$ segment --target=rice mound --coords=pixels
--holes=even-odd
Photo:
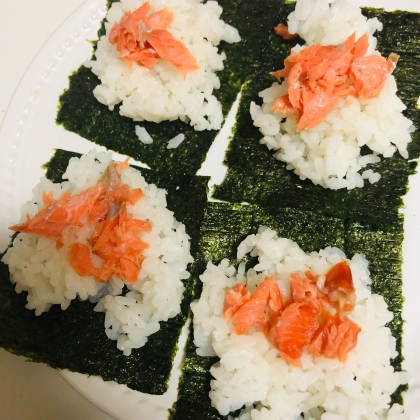
[[[120,104],[119,113],[136,121],[145,120],[155,122],[180,119],[190,124],[198,131],[214,129],[220,129],[223,119],[221,104],[212,92],[220,87],[220,81],[215,72],[224,69],[223,62],[226,57],[224,52],[218,53],[217,45],[223,40],[230,43],[239,42],[240,38],[237,30],[220,19],[222,9],[216,1],[209,1],[203,4],[201,0],[149,0],[152,13],[167,7],[174,12],[174,20],[168,29],[176,39],[182,42],[195,57],[200,68],[187,74],[184,79],[182,73],[163,59],[150,69],[134,63],[131,68],[121,59],[115,45],[111,44],[108,39],[109,32],[114,24],[118,23],[126,12],[137,10],[145,0],[123,0],[119,2],[114,2],[107,13],[105,24],[106,34],[99,39],[94,59],[86,63],[99,78],[101,82],[93,92],[98,101],[113,110],[115,105]]]
[[[328,247],[318,252],[304,253],[294,241],[278,237],[274,231],[261,226],[257,234],[248,236],[238,247],[238,258],[242,259],[247,254],[258,259],[257,265],[245,272],[245,263],[241,262],[236,270],[225,258],[218,266],[209,261],[206,271],[199,277],[204,285],[200,299],[191,304],[194,326],[194,340],[199,356],[218,356],[221,360],[210,368],[213,378],[209,395],[213,405],[222,416],[242,408],[239,418],[243,420],[279,420],[283,419],[344,420],[378,419],[399,420],[407,419],[402,406],[395,404],[390,408],[390,397],[405,377],[392,369],[389,360],[397,356],[395,340],[385,324],[393,318],[382,296],[370,293],[368,263],[363,255],[357,254],[349,261],[339,249]],[[302,368],[294,367],[284,360],[263,333],[253,328],[245,335],[235,335],[231,321],[224,320],[223,311],[225,290],[244,281],[252,294],[266,276],[277,276],[279,287],[283,296],[289,296],[290,273],[311,270],[321,275],[344,258],[350,266],[356,291],[356,306],[349,317],[361,327],[357,345],[349,354],[345,364],[335,359],[313,358],[305,351],[301,359]]]
[[[28,292],[26,308],[34,310],[37,316],[45,312],[54,304],[59,304],[63,310],[67,309],[73,299],[90,300],[97,303],[95,311],[105,313],[105,331],[109,339],[117,340],[117,347],[127,355],[131,354],[131,349],[142,347],[147,341],[148,336],[159,330],[159,321],[166,321],[179,313],[184,289],[182,281],[190,276],[186,266],[193,261],[190,252],[189,236],[185,233],[185,226],[175,220],[172,212],[166,208],[166,191],[146,182],[137,169],[128,166],[121,174],[122,182],[127,184],[132,188],[141,188],[145,196],[135,204],[127,206],[128,215],[149,222],[152,227],[151,232],[142,234],[142,239],[150,245],[142,254],[144,258],[136,284],[127,284],[122,280],[113,275],[107,284],[98,282],[92,277],[80,277],[69,264],[67,259],[68,243],[56,251],[55,240],[19,232],[2,259],[9,267],[11,278],[17,293]],[[56,185],[44,177],[34,189],[32,201],[27,202],[22,209],[22,222],[27,214],[33,216],[44,207],[42,200],[42,192],[53,191],[53,196],[56,200],[68,188],[72,195],[94,185],[111,160],[112,154],[103,152],[98,153],[94,150],[78,158],[71,158],[63,178],[69,180]],[[87,229],[78,231],[78,240],[83,243],[92,233]],[[129,291],[123,296],[125,286]]]
[[[254,124],[264,136],[259,142],[276,152],[274,157],[287,163],[287,169],[291,170],[303,180],[309,179],[315,184],[332,189],[346,188],[350,189],[363,187],[365,180],[375,184],[380,178],[380,174],[370,169],[363,170],[367,165],[379,162],[381,154],[384,158],[391,157],[398,150],[402,157],[408,158],[407,145],[411,140],[409,132],[413,129],[412,122],[401,114],[405,106],[396,94],[397,88],[394,76],[388,75],[383,89],[377,98],[361,100],[352,96],[341,98],[335,109],[329,113],[324,121],[312,129],[296,132],[296,116],[272,111],[271,106],[278,97],[287,94],[287,80],[277,83],[258,93],[263,100],[262,107],[251,101],[250,112]],[[377,18],[368,19],[363,16],[359,8],[342,0],[337,0],[330,5],[328,0],[297,0],[295,11],[288,16],[289,32],[297,33],[306,41],[306,45],[294,47],[296,52],[303,48],[313,44],[338,45],[348,38],[352,33],[356,32],[356,40],[365,33],[369,33],[369,47],[367,55],[380,55],[375,49],[377,40],[372,34],[377,30],[382,30],[382,25]],[[359,153],[364,144],[373,152],[363,156]]]

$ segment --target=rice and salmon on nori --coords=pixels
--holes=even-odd
[[[255,74],[247,76],[247,82],[242,89],[242,95],[233,136],[228,148],[224,162],[228,169],[227,175],[222,183],[215,188],[214,197],[221,200],[253,203],[266,206],[276,203],[280,206],[319,210],[329,215],[361,221],[368,220],[373,223],[393,223],[403,202],[402,197],[406,194],[409,176],[415,173],[419,151],[419,134],[418,129],[410,134],[412,139],[407,148],[409,159],[405,159],[397,154],[370,166],[381,175],[380,181],[373,184],[365,180],[363,188],[332,190],[315,185],[308,179],[302,180],[287,167],[287,163],[274,159],[273,152],[259,142],[262,136],[258,128],[249,117],[250,102],[261,103],[259,93],[272,84],[274,79],[268,72],[284,68],[284,61],[290,53],[290,49],[303,41],[298,39],[284,40],[273,32],[271,43],[267,42],[265,67],[255,69]],[[417,24],[419,13],[403,11],[388,12],[381,9],[371,9],[363,8],[362,13],[370,19],[377,18],[383,25],[382,31],[377,31],[375,35],[378,41],[377,48],[385,58],[393,52],[401,56],[393,73],[398,87],[398,96],[407,108],[402,114],[411,120],[417,129],[420,122],[417,103],[420,92],[416,75],[418,50],[420,35]],[[278,19],[272,23],[272,28],[279,22],[287,23],[287,18],[294,8],[294,3],[282,3]],[[362,147],[362,155],[370,153]],[[279,55],[273,54],[276,49]]]
[[[49,310],[52,304],[59,304],[64,311],[76,297],[98,301],[95,311],[105,312],[105,332],[109,339],[117,340],[117,346],[126,355],[130,355],[132,349],[142,347],[147,341],[147,337],[160,329],[159,323],[174,317],[180,313],[184,287],[182,280],[187,280],[190,275],[186,267],[194,261],[190,253],[189,237],[185,231],[185,226],[174,218],[173,213],[166,208],[166,191],[146,182],[139,172],[124,163],[117,164],[111,161],[111,155],[93,151],[79,158],[72,158],[63,176],[67,181],[57,185],[45,178],[35,187],[32,201],[22,208],[25,221],[10,228],[18,233],[2,259],[8,266],[17,292],[28,291],[26,307],[39,315]],[[127,287],[129,291],[121,296]]]
[[[287,418],[296,418],[291,413],[305,413],[305,418],[311,415],[318,419],[324,412],[322,402],[325,385],[340,404],[331,404],[331,399],[326,398],[325,417],[349,418],[343,413],[354,404],[353,413],[365,411],[373,415],[370,410],[383,404],[384,410],[378,409],[378,419],[386,415],[390,396],[400,380],[404,381],[407,377],[391,371],[401,371],[402,299],[401,286],[402,218],[393,227],[381,228],[330,217],[318,213],[290,208],[284,209],[264,209],[257,206],[221,203],[209,203],[201,232],[201,241],[198,259],[204,265],[210,260],[209,268],[202,277],[204,294],[195,304],[194,311],[198,313],[196,338],[199,349],[194,344],[194,334],[191,330],[180,388],[179,398],[173,410],[173,419],[194,419],[199,418],[226,419],[225,411],[221,414],[212,406],[225,410],[230,405],[235,410],[240,403],[247,403],[242,414],[246,419],[253,410],[253,418],[278,418],[281,411],[277,403],[280,398],[288,409],[282,414]],[[288,273],[307,267],[307,261],[313,261],[318,270],[325,270],[317,257],[319,248],[333,247],[342,260],[341,248],[348,256],[359,254],[354,260],[355,266],[354,278],[357,282],[362,273],[363,283],[370,279],[366,271],[366,261],[360,254],[366,255],[372,283],[370,288],[359,284],[356,288],[358,311],[371,313],[367,318],[363,314],[360,321],[376,325],[368,331],[372,334],[378,333],[383,341],[384,357],[380,363],[374,341],[369,341],[368,336],[361,332],[360,343],[349,354],[350,365],[343,365],[340,361],[321,357],[313,360],[305,353],[301,360],[304,369],[297,368],[285,361],[257,328],[251,329],[250,337],[232,334],[233,326],[230,320],[224,320],[224,282],[229,281],[229,288],[237,281],[250,283],[255,290],[255,279],[267,275],[280,275],[282,282],[288,282]],[[365,381],[369,376],[375,377],[381,370],[393,376],[394,385],[378,398],[377,387]],[[361,368],[364,360],[359,358],[361,352],[371,345],[372,362],[356,379],[348,371]],[[402,404],[401,392],[407,387],[403,384],[391,396],[392,403]],[[397,404],[388,414],[388,418],[405,418]],[[330,377],[325,366],[343,368],[343,376],[336,374]],[[305,252],[301,251],[296,244],[288,251],[284,243],[292,242],[284,237],[292,238]],[[393,320],[387,324],[396,340],[396,354],[394,340],[382,324],[393,316]],[[244,257],[245,267],[238,258],[254,246],[253,251]],[[319,376],[309,374],[306,382],[304,373],[309,373],[313,369],[318,370]],[[204,356],[214,351],[223,358]],[[268,362],[273,362],[281,371],[274,371]],[[273,230],[266,229],[257,234],[258,228],[264,225]],[[335,250],[321,251],[325,258]],[[210,317],[199,313],[201,309],[214,315]],[[286,258],[280,262],[276,258],[283,252]],[[365,401],[371,401],[371,407],[366,408]],[[236,418],[239,411],[228,414]],[[241,243],[241,255],[236,250]],[[275,239],[274,231],[282,238]],[[389,355],[394,357],[389,366]],[[385,304],[379,294],[385,295]],[[253,376],[256,371],[265,374]],[[226,390],[232,390],[231,399]],[[362,394],[354,393],[356,387]],[[202,293],[198,289],[196,299]],[[358,394],[362,401],[356,402]],[[251,383],[245,386],[248,377]],[[377,316],[383,316],[382,323]],[[201,384],[198,388],[191,384]]]
[[[301,180],[310,179],[314,184],[333,189],[347,189],[362,188],[366,179],[372,184],[379,181],[381,175],[375,171],[375,164],[383,158],[391,158],[397,150],[405,160],[409,157],[407,147],[411,140],[409,130],[415,131],[411,121],[401,113],[407,108],[398,97],[395,79],[392,73],[398,65],[398,55],[391,52],[386,60],[376,49],[377,40],[373,33],[383,30],[383,25],[377,18],[367,19],[358,8],[344,1],[331,3],[327,1],[312,3],[298,0],[295,11],[288,16],[287,22],[290,30],[306,41],[304,45],[296,45],[284,62],[284,68],[271,73],[280,83],[273,83],[258,94],[263,100],[262,107],[251,101],[250,113],[254,123],[264,136],[260,142],[275,152],[274,156],[287,164],[287,169],[292,170]],[[360,153],[363,146],[367,153]]]
[[[327,247],[318,252],[304,253],[297,243],[285,238],[278,237],[274,231],[266,227],[260,227],[257,233],[247,236],[238,246],[237,258],[242,259],[247,254],[258,259],[258,263],[247,271],[244,261],[235,267],[225,258],[217,265],[208,262],[206,270],[200,277],[204,287],[199,300],[192,303],[194,327],[194,340],[198,356],[217,356],[219,360],[209,369],[212,376],[209,395],[212,405],[223,416],[240,409],[240,419],[293,419],[302,414],[304,419],[364,419],[403,419],[403,408],[395,403],[390,410],[391,396],[401,384],[400,375],[390,366],[390,360],[398,356],[395,339],[386,325],[393,317],[381,295],[371,293],[368,262],[362,254],[355,254],[350,261],[338,248]]]
[[[241,40],[237,30],[220,19],[222,8],[214,1],[204,3],[196,0],[146,1],[141,0],[131,1],[122,0],[111,4],[106,17],[105,29],[106,33],[99,40],[96,46],[94,59],[86,63],[102,82],[92,91],[98,101],[112,109],[119,104],[118,112],[122,115],[138,121],[147,121],[158,122],[179,119],[192,126],[198,131],[220,129],[223,121],[222,107],[213,92],[220,88],[220,81],[217,72],[223,70],[226,54],[218,51],[218,46],[221,41],[236,43]]]

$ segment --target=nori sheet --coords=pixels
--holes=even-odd
[[[43,362],[54,368],[65,369],[89,375],[101,376],[105,380],[112,380],[138,391],[153,394],[163,394],[166,390],[180,332],[188,313],[194,279],[197,275],[194,265],[190,266],[191,276],[185,283],[186,289],[182,306],[182,313],[166,322],[160,322],[161,329],[149,337],[148,342],[143,348],[133,350],[132,355],[127,357],[116,347],[116,342],[107,338],[104,331],[104,314],[93,311],[95,304],[75,299],[67,310],[63,311],[58,305],[53,305],[49,311],[37,317],[33,311],[26,309],[26,292],[17,295],[9,279],[8,267],[0,262],[0,346],[15,354],[24,356],[35,362]],[[168,208],[173,211],[177,220],[184,223],[191,238],[191,253],[195,257],[197,253],[199,232],[207,200],[207,189],[208,177],[188,176],[175,176],[165,173],[141,169],[142,174],[147,181],[167,190],[167,198]],[[48,178],[55,182],[61,182],[63,173],[68,163],[69,158],[78,154],[61,150],[57,150],[50,162],[46,165]]]
[[[262,137],[258,129],[254,126],[249,114],[250,101],[261,103],[258,92],[270,86],[275,80],[267,72],[283,68],[283,60],[296,41],[287,41],[273,40],[268,31],[265,37],[266,49],[278,50],[272,57],[268,55],[263,67],[255,67],[252,76],[248,77],[243,89],[234,134],[224,161],[228,168],[227,177],[220,186],[216,186],[214,197],[221,200],[252,203],[267,206],[295,207],[310,210],[318,210],[330,215],[362,222],[379,223],[392,223],[398,216],[398,208],[402,206],[402,196],[406,193],[408,177],[415,172],[416,163],[411,160],[420,156],[420,114],[416,106],[417,100],[420,94],[420,83],[417,76],[420,70],[420,37],[419,14],[411,12],[386,12],[382,10],[365,9],[364,13],[370,17],[378,17],[383,24],[383,31],[376,33],[378,40],[378,48],[385,57],[394,52],[401,55],[395,72],[400,97],[408,108],[404,113],[412,121],[417,130],[412,135],[413,140],[408,147],[410,160],[403,159],[397,152],[392,158],[385,159],[371,167],[381,174],[381,180],[373,185],[366,181],[364,188],[333,190],[314,185],[310,180],[303,181],[291,171],[286,169],[286,164],[274,158],[273,152],[258,142]],[[278,22],[285,22],[290,11],[294,8],[294,4],[285,4],[281,8]],[[288,47],[278,46],[280,42],[288,43]]]
[[[398,218],[394,225],[381,229],[368,225],[327,216],[320,213],[291,208],[264,209],[254,205],[246,205],[223,203],[209,203],[201,230],[198,259],[204,265],[210,260],[217,264],[224,258],[228,258],[235,265],[239,262],[236,258],[236,249],[239,244],[248,234],[255,233],[262,224],[276,230],[279,236],[287,237],[295,241],[306,251],[317,251],[328,246],[335,246],[343,250],[350,259],[356,253],[364,253],[370,262],[369,267],[371,274],[373,292],[382,294],[394,314],[394,319],[389,325],[392,333],[397,340],[397,348],[400,355],[392,363],[396,370],[401,370],[401,342],[402,326],[401,313],[403,300],[401,292],[402,283],[401,276],[402,238],[402,218]],[[227,419],[210,406],[209,396],[211,375],[208,370],[219,359],[215,357],[201,357],[196,354],[191,326],[186,352],[186,359],[183,367],[178,400],[174,405],[171,415],[171,420]],[[402,402],[401,393],[407,387],[400,387],[393,395],[393,402]],[[196,299],[201,294],[201,283],[196,286]],[[255,261],[248,261],[248,266],[252,266]]]

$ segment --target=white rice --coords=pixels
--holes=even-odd
[[[135,132],[140,141],[144,144],[151,144],[153,143],[153,139],[149,134],[145,128],[137,125],[135,127]]]
[[[136,64],[129,68],[125,61],[119,58],[119,53],[114,45],[109,42],[108,35],[113,25],[118,22],[127,11],[134,11],[143,4],[145,0],[123,0],[119,2],[114,2],[106,15],[106,35],[100,38],[94,60],[86,63],[102,82],[94,90],[94,94],[98,101],[106,105],[113,111],[114,106],[121,103],[119,113],[137,121],[146,120],[156,122],[179,119],[190,124],[198,131],[209,129],[220,129],[223,119],[221,105],[212,92],[220,87],[220,81],[215,72],[223,69],[223,62],[226,57],[224,52],[218,53],[217,46],[222,40],[231,43],[238,42],[240,37],[236,29],[226,24],[220,18],[222,9],[216,1],[209,1],[204,4],[199,0],[149,0],[152,13],[167,7],[174,12],[174,20],[168,29],[176,39],[182,42],[195,57],[200,68],[196,71],[190,72],[184,77],[182,73],[162,58],[151,70]]]
[[[167,149],[173,149],[178,147],[185,139],[185,135],[183,134],[179,134],[173,138],[168,142]]]
[[[242,259],[247,254],[258,257],[259,264],[246,272],[244,262],[235,268],[225,259],[217,267],[209,261],[206,271],[200,276],[203,286],[202,296],[191,305],[194,316],[194,340],[199,356],[218,356],[221,360],[210,369],[212,376],[210,396],[212,404],[222,416],[244,407],[239,418],[243,420],[297,420],[302,412],[305,419],[321,420],[406,419],[401,406],[396,404],[389,408],[390,396],[404,378],[390,366],[390,359],[397,356],[395,341],[385,324],[393,318],[382,296],[370,293],[368,264],[363,255],[357,254],[349,261],[339,249],[329,247],[318,252],[305,253],[291,240],[277,237],[274,231],[262,226],[256,235],[249,235],[238,247],[238,258]],[[363,329],[359,334],[357,346],[351,351],[345,364],[335,359],[313,358],[305,352],[301,359],[302,368],[292,366],[281,357],[263,333],[253,328],[245,335],[235,335],[231,322],[224,319],[223,312],[225,290],[238,283],[245,282],[252,294],[266,276],[276,275],[282,295],[289,295],[290,273],[303,272],[309,269],[321,275],[325,274],[331,266],[345,259],[349,262],[357,295],[356,306],[349,317]]]
[[[274,156],[278,159],[287,163],[287,169],[292,170],[303,180],[310,179],[314,184],[333,189],[345,188],[350,189],[364,187],[364,178],[373,183],[380,179],[380,174],[373,172],[368,176],[361,170],[367,166],[379,162],[381,154],[384,158],[392,157],[397,149],[403,158],[408,158],[407,145],[411,140],[409,132],[412,128],[412,122],[402,115],[405,106],[396,94],[397,88],[394,76],[389,74],[382,92],[377,98],[362,100],[350,96],[341,99],[335,109],[331,111],[323,122],[314,128],[296,133],[296,115],[285,116],[280,112],[272,112],[271,107],[276,98],[287,93],[287,80],[280,83],[275,83],[258,94],[263,100],[262,107],[251,101],[250,112],[254,123],[264,137],[259,141],[276,152]],[[367,19],[361,14],[361,10],[343,0],[338,0],[329,5],[329,0],[297,0],[295,11],[288,16],[289,31],[297,33],[307,42],[303,47],[297,46],[296,50],[318,43],[325,45],[336,45],[342,42],[355,31],[357,38],[367,32],[370,34],[368,55],[379,54],[376,50],[376,40],[372,34],[377,30],[382,30],[382,24],[376,19]],[[373,152],[365,156],[360,155],[361,147],[365,145]]]
[[[194,260],[190,254],[189,236],[185,233],[185,226],[175,220],[172,212],[166,208],[166,191],[146,182],[137,169],[129,167],[122,172],[122,181],[132,188],[141,188],[145,196],[134,205],[127,205],[128,215],[147,221],[152,225],[152,232],[142,234],[142,239],[150,245],[143,253],[144,260],[136,283],[128,284],[114,275],[105,285],[96,281],[93,277],[80,277],[68,263],[67,256],[68,244],[59,250],[55,249],[55,240],[22,233],[18,234],[11,247],[7,251],[2,261],[8,265],[16,292],[28,291],[26,308],[34,310],[36,315],[46,312],[54,304],[60,304],[64,311],[77,296],[83,300],[90,298],[94,301],[99,301],[94,311],[105,312],[105,332],[110,339],[117,340],[117,347],[127,355],[131,354],[131,349],[143,346],[147,341],[148,336],[159,330],[159,321],[166,321],[179,313],[184,289],[182,280],[190,277],[186,266]],[[95,184],[111,160],[111,153],[98,153],[94,150],[78,158],[72,158],[63,177],[69,180],[60,184],[55,184],[45,178],[33,189],[33,200],[23,205],[21,222],[25,220],[25,214],[34,215],[43,208],[42,191],[53,191],[53,197],[58,198],[65,190],[70,189],[71,194],[75,194]],[[88,231],[80,231],[77,238],[82,242],[92,234]],[[130,290],[125,296],[121,296],[125,285]]]

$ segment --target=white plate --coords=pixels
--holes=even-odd
[[[7,246],[9,234],[7,226],[15,223],[21,204],[30,198],[32,188],[43,173],[41,165],[51,158],[54,148],[70,149],[84,154],[93,147],[91,143],[55,124],[58,97],[68,85],[68,75],[79,67],[91,54],[91,44],[86,41],[94,39],[101,20],[105,12],[105,0],[87,0],[48,40],[29,67],[11,101],[0,130],[0,194],[3,206],[0,216],[0,250]],[[420,419],[420,360],[417,356],[417,351],[420,347],[420,313],[417,302],[420,290],[417,273],[417,260],[420,254],[419,236],[420,232],[420,215],[418,210],[420,202],[420,174],[410,178],[410,192],[405,198],[405,229],[403,273],[405,302],[403,315],[407,322],[404,329],[404,367],[411,375],[409,392],[405,394],[405,406],[411,420]],[[176,377],[174,377],[169,392],[163,396],[148,396],[131,390],[124,386],[75,373],[63,372],[64,378],[85,397],[115,418],[123,420],[163,420],[176,395]],[[352,0],[354,4],[376,7],[382,7],[392,11],[395,7],[395,0]],[[420,3],[415,0],[399,0],[398,8],[406,10],[420,11]],[[224,141],[216,146],[214,158],[221,161]],[[206,168],[214,168],[214,164],[203,167],[202,174],[212,174]],[[225,132],[221,140],[228,138]]]

